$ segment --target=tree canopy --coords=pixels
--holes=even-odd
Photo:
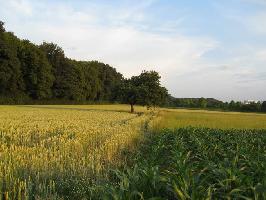
[[[117,89],[121,84],[123,80],[122,74],[116,71],[116,69],[106,64],[96,61],[78,61],[67,58],[62,48],[53,43],[44,42],[40,45],[34,44],[27,40],[21,40],[12,33],[4,31],[4,23],[0,21],[0,103],[24,103],[33,100],[59,100],[79,102],[86,101],[104,101],[108,102],[115,101],[119,101],[117,93]]]
[[[177,107],[194,108],[215,109],[232,111],[245,112],[266,112],[266,101],[262,102],[244,102],[236,101],[224,102],[211,98],[180,98],[170,97],[167,99],[166,106],[169,107]]]
[[[153,71],[144,71],[138,76],[134,76],[129,79],[125,80],[122,87],[121,86],[122,91],[121,93],[123,102],[127,103],[131,105],[131,112],[134,112],[134,105],[137,104],[147,106],[148,108],[152,106],[156,106],[164,104],[165,101],[168,95],[166,88],[162,87],[160,83],[160,78],[161,78],[157,72]]]
[[[261,110],[262,112],[266,112],[266,101],[263,101],[262,105],[261,106]]]

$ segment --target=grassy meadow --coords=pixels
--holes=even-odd
[[[196,127],[206,127],[210,128],[229,129],[266,129],[266,115],[264,114],[251,113],[233,112],[208,111],[202,110],[175,109],[164,109],[160,114],[160,118],[161,122],[158,124],[162,128],[180,128],[189,126]]]
[[[137,106],[135,114],[129,113],[130,106],[125,105],[33,105],[31,106],[0,106],[0,199],[112,199],[116,200],[133,199],[247,199],[266,199],[266,115],[259,114],[176,109],[160,109],[148,111],[143,107]]]

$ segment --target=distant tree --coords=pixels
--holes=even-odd
[[[261,103],[261,110],[262,112],[266,112],[266,101],[263,101],[262,105]]]
[[[5,22],[0,21],[0,32],[5,32],[4,23]]]
[[[124,103],[129,103],[131,106],[131,111],[133,114],[134,110],[134,105],[137,104],[147,106],[147,108],[154,106],[154,107],[160,105],[164,103],[168,94],[166,88],[162,87],[160,83],[160,78],[161,78],[157,72],[153,71],[144,71],[138,76],[134,76],[130,79],[125,80],[121,88]]]
[[[222,109],[227,110],[229,109],[229,104],[230,103],[226,102],[222,104],[221,107]]]
[[[247,104],[243,104],[241,107],[241,111],[255,112],[259,112],[261,110],[260,106],[261,107],[260,103],[252,102],[251,102]]]
[[[242,107],[242,103],[240,101],[236,101],[238,102],[235,102],[234,106],[234,110],[239,111],[241,111]]]
[[[229,109],[232,110],[236,110],[236,105],[235,101],[232,100],[229,104]]]
[[[199,107],[202,108],[206,108],[207,106],[207,100],[204,98],[200,98],[199,101]]]

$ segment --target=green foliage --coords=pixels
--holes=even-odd
[[[45,42],[38,46],[26,40],[20,40],[11,33],[7,33],[3,27],[4,23],[0,21],[0,96],[7,98],[1,98],[1,104],[11,104],[32,102],[28,97],[39,102],[49,99],[56,102],[57,100],[79,102],[97,101],[100,102],[114,102],[119,100],[118,93],[123,78],[122,74],[118,73],[114,68],[106,64],[95,61],[77,61],[66,58],[63,50],[55,44]]]
[[[198,108],[221,108],[223,104],[223,102],[212,98],[175,98],[170,96],[167,100],[167,101],[166,105],[170,107],[181,107]]]
[[[204,98],[200,98],[199,102],[199,106],[202,108],[206,108],[207,107],[207,103],[208,103],[206,99]]]
[[[23,40],[19,48],[18,57],[21,63],[21,67],[23,76],[25,82],[27,94],[34,99],[45,99],[50,98],[52,93],[51,88],[52,85],[54,80],[54,77],[52,73],[52,68],[47,59],[44,53],[35,45],[26,40]]]
[[[17,39],[13,34],[4,32],[0,32],[0,94],[5,95],[10,94],[15,95],[24,90],[24,83],[22,78],[20,61],[17,57]]]
[[[261,106],[261,110],[262,112],[266,112],[266,101],[264,101]]]
[[[160,133],[151,135],[147,143],[141,149],[136,159],[136,163],[133,168],[115,172],[116,184],[103,187],[101,194],[105,197],[101,199],[169,199],[266,199],[266,168],[265,163],[266,143],[265,130],[258,131],[244,130],[225,130],[200,128],[184,128],[171,131],[169,130],[164,130]]]
[[[229,102],[224,102],[211,98],[175,98],[170,96],[167,100],[166,106],[171,107],[175,107],[196,108],[204,108],[216,109],[232,111],[237,111],[242,112],[240,111],[247,112],[266,112],[262,110],[262,103],[260,102],[251,102],[245,103],[237,101],[238,102],[233,101],[233,100],[228,103]]]
[[[39,47],[45,54],[48,60],[52,67],[52,71],[53,75],[55,78],[52,86],[53,96],[54,98],[58,98],[65,97],[68,93],[68,91],[66,91],[67,85],[67,81],[65,76],[66,76],[68,72],[67,73],[66,59],[63,50],[55,44],[51,43],[48,43],[44,42],[44,43],[39,46]]]
[[[168,94],[166,88],[162,87],[160,83],[160,78],[161,78],[157,72],[153,71],[144,71],[138,76],[134,76],[130,79],[125,80],[123,86],[121,87],[122,89],[122,96],[123,100],[125,103],[129,103],[131,106],[131,112],[134,112],[133,106],[136,104],[144,105],[148,107],[154,106],[153,107],[164,104],[165,101]]]

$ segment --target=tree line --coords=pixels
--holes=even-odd
[[[214,109],[243,112],[266,112],[266,101],[258,102],[250,102],[246,103],[238,101],[223,102],[213,98],[181,98],[169,97],[166,104],[167,107],[176,107],[193,108]]]
[[[96,61],[78,61],[66,57],[62,48],[53,43],[44,42],[40,45],[33,44],[28,40],[22,40],[17,37],[11,32],[7,32],[4,27],[4,23],[0,21],[0,104],[32,104],[36,103],[41,104],[73,104],[92,103],[109,102],[126,103],[131,105],[131,112],[134,112],[134,105],[144,105],[148,107],[160,106],[173,107],[198,108],[205,108],[235,111],[266,112],[266,102],[252,102],[247,104],[233,101],[229,102],[224,102],[211,98],[175,98],[169,95],[167,89],[161,86],[160,79],[160,75],[154,71],[144,71],[138,76],[134,76],[130,78],[126,78],[114,68],[107,64]]]
[[[163,104],[168,95],[167,91],[160,83],[160,77],[158,73],[154,71],[144,71],[138,76],[134,76],[128,79],[124,78],[122,74],[116,71],[116,69],[106,64],[96,61],[79,61],[67,58],[62,48],[55,44],[44,42],[40,45],[33,44],[28,40],[22,40],[17,37],[11,32],[7,32],[4,27],[4,23],[0,21],[0,103],[5,104],[22,104],[40,102],[78,103],[87,102],[112,102],[127,103],[131,105],[131,110],[133,113],[135,104],[146,105],[149,107]]]

